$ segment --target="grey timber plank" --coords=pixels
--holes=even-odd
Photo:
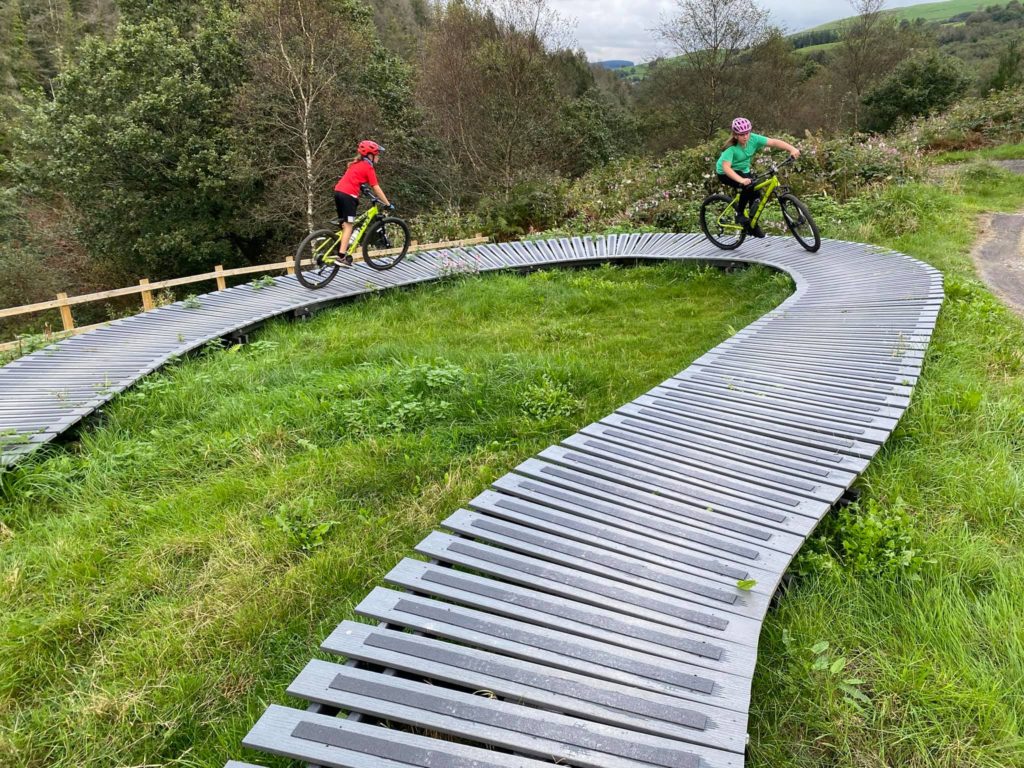
[[[550,768],[550,762],[513,755],[372,725],[305,712],[275,705],[271,705],[243,740],[243,745],[273,754],[332,768],[455,768]]]
[[[546,628],[542,629],[529,624],[446,603],[378,588],[373,590],[355,609],[361,615],[517,658],[536,661],[543,664],[674,696],[680,699],[745,712],[749,702],[749,687],[738,678],[688,664]]]
[[[491,691],[502,697],[536,706],[646,733],[666,735],[735,752],[742,752],[745,737],[744,718],[726,710],[709,709],[698,712],[676,698],[545,666],[431,638],[344,621],[321,646],[326,651],[381,667],[473,689]]]
[[[703,527],[689,523],[684,519],[678,521],[619,503],[602,500],[564,488],[517,475],[507,475],[495,481],[494,486],[498,496],[518,497],[531,503],[566,512],[581,520],[590,519],[608,526],[621,528],[653,539],[678,545],[692,551],[739,564],[742,568],[754,564],[773,572],[781,572],[789,561],[789,557],[764,546],[762,541],[711,534]],[[477,497],[470,505],[475,506],[482,497]]]
[[[763,615],[770,597],[762,584],[759,591],[745,591],[735,588],[738,579],[729,579],[709,569],[688,568],[683,564],[664,566],[665,559],[652,556],[645,558],[622,554],[597,544],[593,536],[582,542],[577,538],[566,540],[553,533],[535,529],[465,510],[459,510],[443,522],[445,527],[458,533],[497,545],[504,549],[560,564],[586,572],[682,598],[697,605],[720,612],[757,618]]]
[[[387,582],[415,593],[431,596],[498,615],[506,615],[519,620],[616,645],[642,650],[657,656],[682,660],[695,666],[733,675],[751,675],[754,655],[749,648],[681,631],[678,627],[671,627],[622,614],[607,608],[569,600],[560,596],[499,581],[466,571],[407,559],[400,562],[386,577]]]
[[[658,736],[625,730],[612,725],[599,724],[557,713],[396,676],[387,676],[350,667],[311,664],[304,670],[289,688],[289,693],[308,699],[338,705],[383,719],[513,750],[530,756],[594,768],[641,768],[650,764],[670,768],[675,766],[736,765],[737,755]]]
[[[786,532],[768,525],[759,520],[737,519],[735,515],[722,514],[712,506],[692,503],[668,497],[658,489],[644,489],[640,487],[612,481],[571,468],[530,459],[515,468],[516,474],[575,492],[581,495],[630,507],[655,515],[664,516],[675,522],[694,525],[720,537],[772,548],[793,556],[804,540],[801,534]]]
[[[446,562],[538,591],[545,592],[596,607],[612,607],[621,613],[675,628],[696,642],[749,644],[751,635],[756,632],[757,621],[692,602],[680,595],[671,595],[593,573],[582,573],[572,567],[527,556],[512,554],[483,542],[468,541],[456,536],[434,532],[417,545],[416,551],[442,562]],[[747,654],[736,651],[741,658]]]

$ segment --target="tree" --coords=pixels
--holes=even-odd
[[[238,100],[237,122],[251,135],[250,158],[265,188],[260,205],[251,213],[261,221],[291,235],[299,226],[309,231],[333,209],[330,191],[352,157],[359,140],[371,137],[386,145],[387,190],[410,193],[416,186],[407,169],[415,164],[422,146],[415,137],[418,118],[412,107],[411,70],[380,44],[374,28],[372,11],[354,0],[247,0],[241,36],[249,74]],[[401,170],[397,179],[391,171],[397,164]]]
[[[868,111],[865,127],[878,131],[888,130],[899,120],[925,115],[947,108],[968,89],[971,81],[959,60],[933,50],[916,52],[904,61],[864,97],[864,104]]]
[[[93,36],[81,45],[77,60],[55,82],[54,99],[36,110],[40,129],[33,132],[29,149],[50,183],[71,204],[81,237],[93,255],[115,262],[136,273],[170,276],[235,258],[243,248],[237,234],[240,218],[249,204],[250,182],[238,160],[237,143],[223,99],[239,69],[224,69],[234,58],[229,53],[234,16],[230,9],[211,6],[199,34],[189,41],[169,20],[156,19],[140,24],[121,24],[111,42]],[[217,69],[217,76],[212,80],[203,75]]]
[[[724,125],[732,112],[738,90],[743,87],[757,88],[756,81],[761,73],[753,72],[743,65],[743,52],[766,43],[772,32],[768,12],[751,0],[677,0],[678,14],[662,21],[657,31],[683,58],[685,70],[674,73],[676,85],[683,96],[678,117],[692,137],[700,140],[709,138]]]
[[[873,84],[892,71],[893,67],[910,53],[916,41],[916,34],[913,27],[900,27],[892,17],[887,16],[882,12],[886,0],[851,0],[851,4],[857,15],[843,28],[840,41],[834,50],[831,68],[837,87],[838,94],[847,94],[844,102],[849,124],[855,128],[860,127],[862,106],[864,97]]]
[[[565,29],[561,18],[547,7],[546,0],[497,0],[488,4],[478,0],[458,0],[434,7],[434,23],[425,41],[417,96],[448,158],[449,166],[457,170],[447,199],[454,202],[463,191],[495,190],[507,193],[524,177],[551,166],[560,158],[554,139],[562,103],[572,96],[578,82],[552,52],[559,46]]]
[[[259,215],[269,221],[290,222],[299,211],[307,231],[314,229],[321,198],[326,199],[331,179],[351,156],[358,136],[367,129],[373,107],[346,93],[346,86],[358,79],[357,64],[372,54],[372,44],[366,40],[372,16],[356,4],[345,4],[340,14],[319,0],[250,0],[244,12],[243,40],[250,76],[240,98],[240,118],[258,142],[252,155],[267,190]]]
[[[1008,42],[1006,47],[1000,55],[998,59],[995,71],[982,88],[982,92],[1000,91],[1021,85],[1024,80],[1024,52],[1020,45],[1020,39],[1015,37]]]

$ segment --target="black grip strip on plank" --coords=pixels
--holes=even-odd
[[[539,738],[571,746],[643,761],[668,768],[683,766],[698,768],[696,756],[690,753],[639,745],[633,742],[611,736],[602,736],[582,727],[569,728],[529,715],[538,711],[524,708],[524,713],[511,723],[509,714],[477,697],[476,701],[457,702],[430,692],[413,690],[412,686],[389,684],[338,674],[330,685],[331,689],[368,697],[503,730],[523,733]],[[567,758],[566,755],[552,755]]]
[[[563,539],[558,540],[532,534],[511,528],[490,518],[480,517],[473,521],[473,528],[489,532],[575,558],[596,563],[609,569],[676,588],[728,604],[735,604],[737,596],[720,589],[669,574],[661,574],[652,568],[639,561],[630,561],[614,555],[575,545]],[[592,553],[602,555],[598,558],[592,557]]]
[[[522,595],[501,587],[499,582],[484,583],[462,577],[448,568],[441,570],[430,570],[423,574],[423,580],[459,589],[512,605],[530,609],[560,618],[568,619],[616,634],[644,640],[670,648],[717,660],[721,658],[722,650],[707,643],[694,642],[684,638],[655,630],[638,628],[621,619],[576,608],[565,599],[555,603],[541,595]]]
[[[608,527],[595,524],[580,518],[543,510],[509,498],[504,498],[494,503],[496,507],[504,509],[610,541],[615,544],[634,546],[632,542]],[[684,552],[678,552],[669,548],[661,542],[650,541],[645,543],[644,549],[650,553],[720,575],[739,580],[748,578],[748,572],[713,560],[693,556]],[[636,534],[631,534],[629,538],[637,538]]]
[[[533,632],[508,625],[498,621],[488,621],[479,617],[460,614],[440,604],[430,605],[400,599],[394,607],[397,611],[436,621],[441,621],[464,629],[540,649],[588,663],[592,663],[705,694],[711,694],[714,690],[714,681],[694,675],[680,672],[641,660],[636,660],[621,656],[609,651],[600,651],[581,644],[555,639],[548,634]]]
[[[468,542],[454,541],[448,545],[447,549],[452,552],[476,558],[495,565],[511,569],[587,591],[671,616],[713,629],[724,630],[728,628],[729,621],[717,616],[685,608],[679,608],[668,605],[658,599],[638,599],[637,594],[626,587],[620,587],[613,584],[595,583],[566,569],[557,571],[551,568],[528,563],[518,558],[502,555],[492,549],[483,549]]]

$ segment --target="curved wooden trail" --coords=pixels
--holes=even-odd
[[[749,698],[761,623],[780,578],[802,542],[878,451],[907,407],[943,297],[940,273],[904,255],[854,243],[830,242],[811,255],[789,240],[771,238],[743,245],[729,260],[766,264],[792,274],[798,288],[788,300],[654,389],[521,464],[454,513],[416,547],[421,559],[402,560],[356,609],[373,623],[342,622],[322,645],[338,662],[311,661],[288,689],[310,707],[270,706],[245,739],[245,745],[317,765],[359,768],[543,766],[552,764],[606,768],[650,766],[742,766]],[[517,243],[427,254],[382,274],[357,265],[324,291],[311,294],[286,277],[257,292],[247,285],[202,297],[199,310],[173,305],[61,343],[0,369],[0,434],[9,431],[4,460],[11,461],[51,439],[172,356],[274,317],[380,288],[419,282],[462,267],[482,271],[623,259],[722,259],[723,254],[695,235],[647,234]]]

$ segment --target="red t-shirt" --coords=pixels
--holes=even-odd
[[[344,193],[354,197],[358,198],[360,193],[360,187],[364,182],[375,187],[378,183],[374,167],[369,161],[362,160],[350,165],[335,187],[335,191]]]

